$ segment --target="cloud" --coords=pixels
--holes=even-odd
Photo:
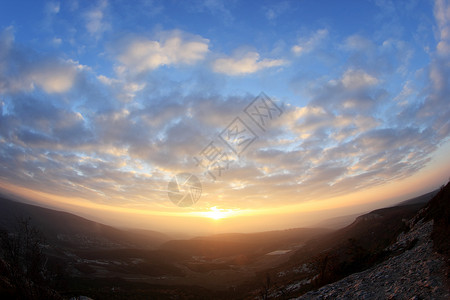
[[[271,21],[274,20],[287,11],[291,8],[290,3],[286,1],[282,1],[280,2],[276,2],[278,3],[263,8],[266,18]]]
[[[9,26],[2,30],[0,32],[0,59],[2,60],[2,64],[0,64],[0,70],[5,70],[7,66],[5,61],[7,56],[10,55],[11,50],[15,40],[14,35],[14,28],[13,26]]]
[[[352,90],[364,88],[376,85],[378,83],[378,79],[362,70],[358,70],[348,69],[343,75],[341,82],[346,89],[348,89]]]
[[[234,18],[230,10],[224,5],[233,3],[229,1],[217,0],[202,0],[200,1],[196,1],[193,3],[189,3],[189,8],[187,9],[194,10],[197,12],[202,12],[206,11],[210,13],[215,16],[218,16],[222,18],[226,24],[230,24],[233,22]]]
[[[0,169],[0,175],[22,184],[60,194],[81,196],[97,201],[114,201],[120,205],[142,205],[147,202],[155,204],[166,198],[164,191],[171,175],[178,172],[196,173],[206,185],[210,180],[202,167],[196,166],[193,158],[253,100],[253,95],[225,97],[219,95],[183,94],[175,83],[167,96],[156,95],[139,105],[122,104],[107,110],[93,113],[92,109],[75,111],[71,105],[61,107],[53,98],[45,99],[14,96],[14,102],[8,102],[8,113],[1,118],[2,155],[6,168]],[[263,205],[274,205],[282,199],[283,204],[325,198],[376,185],[392,179],[406,177],[423,167],[435,145],[430,142],[430,132],[414,128],[378,128],[386,124],[379,123],[370,116],[332,112],[328,106],[310,105],[303,107],[289,106],[274,127],[281,126],[280,131],[261,133],[256,143],[231,164],[228,170],[213,184],[214,188],[198,203],[197,208],[217,200],[215,195],[224,195],[220,202],[226,206],[236,205],[235,199],[241,199],[240,208],[254,208]],[[342,81],[352,75],[345,72],[338,79],[340,88],[346,89]],[[110,86],[115,84],[107,78],[100,78]],[[370,79],[359,88],[371,86]]]
[[[1,80],[0,87],[0,92],[5,93],[13,93],[22,90],[34,90],[36,86],[41,88],[48,93],[61,93],[66,92],[71,89],[75,82],[78,74],[83,67],[76,62],[69,60],[64,60],[54,57],[46,57],[32,51],[34,58],[30,54],[28,49],[23,49],[14,43],[13,27],[4,30],[0,35],[0,76]]]
[[[196,36],[191,36],[178,31],[173,31],[162,34],[159,41],[146,39],[142,37],[132,39],[125,48],[118,56],[118,59],[128,72],[136,73],[140,73],[154,70],[162,66],[179,65],[192,65],[204,59],[209,50],[209,40]]]
[[[25,95],[15,96],[13,103],[9,103],[9,110],[8,114],[5,118],[6,124],[10,125],[9,130],[7,135],[11,141],[18,142],[23,145],[36,146],[39,148],[44,147],[48,149],[57,149],[62,146],[81,147],[93,137],[86,126],[86,121],[79,112],[69,110],[68,108],[62,108],[51,102],[35,97]]]
[[[77,74],[77,66],[72,62],[59,62],[61,63],[50,61],[52,62],[45,62],[40,65],[37,65],[34,70],[30,71],[29,76],[32,81],[43,88],[47,93],[60,93],[68,91],[73,85]]]
[[[365,36],[354,34],[344,39],[338,49],[344,52],[348,58],[347,61],[348,66],[354,69],[363,69],[367,72],[376,75],[398,73],[403,76],[408,76],[408,72],[412,70],[409,67],[416,54],[416,49],[411,42],[397,38],[390,37],[383,40],[380,44],[376,44],[373,40],[369,39]]]
[[[409,106],[405,107],[405,111],[409,110],[415,112],[420,121],[430,124],[437,136],[441,139],[445,139],[450,133],[450,108],[448,108],[448,96],[450,93],[450,66],[449,62],[450,54],[450,27],[450,2],[438,0],[435,2],[434,13],[438,27],[439,37],[435,52],[433,53],[432,60],[428,70],[429,84],[424,90],[427,96],[425,100],[418,108]]]
[[[296,45],[292,46],[291,51],[296,55],[302,55],[310,52],[314,50],[323,40],[327,38],[328,34],[328,30],[326,29],[319,29],[312,35],[309,38],[300,40],[300,42]]]
[[[105,20],[105,11],[108,6],[108,0],[99,0],[98,5],[87,11],[84,16],[86,21],[85,26],[87,31],[94,37],[99,38],[103,33],[111,28],[111,24]]]
[[[60,38],[55,37],[52,39],[52,43],[56,46],[57,46],[61,45],[62,41],[62,39]]]
[[[437,21],[439,32],[440,41],[438,43],[437,47],[437,51],[438,55],[443,56],[450,56],[450,5],[444,0],[436,0],[434,10],[435,17]]]
[[[55,14],[59,13],[60,9],[60,3],[58,2],[47,2],[45,9],[46,13],[51,14]]]
[[[407,104],[408,103],[408,99],[415,93],[415,89],[412,86],[412,85],[411,81],[406,81],[403,86],[401,91],[394,99],[394,101],[398,102],[398,105],[403,106]]]
[[[345,41],[343,45],[343,48],[350,51],[362,51],[371,52],[373,51],[375,47],[374,43],[370,40],[360,35],[356,34],[352,35],[345,39]]]
[[[243,119],[258,133],[258,139],[239,157],[234,159],[226,172],[213,183],[205,171],[194,159],[254,99],[252,94],[225,95],[229,88],[222,89],[221,84],[228,79],[211,73],[211,69],[199,67],[186,79],[174,72],[151,72],[166,66],[192,66],[212,58],[212,72],[234,76],[242,76],[286,65],[287,60],[265,58],[256,51],[243,51],[230,56],[218,57],[210,53],[211,42],[203,37],[179,31],[160,32],[151,37],[136,35],[119,40],[112,52],[117,73],[107,74],[81,65],[77,62],[52,53],[46,55],[23,47],[15,42],[12,26],[0,32],[0,160],[0,177],[20,185],[65,195],[72,195],[116,205],[165,207],[167,183],[175,172],[190,172],[200,176],[206,192],[196,208],[220,201],[225,207],[256,208],[267,205],[281,205],[336,196],[410,176],[428,164],[431,155],[450,134],[450,111],[448,104],[450,70],[447,50],[449,19],[447,2],[436,1],[435,12],[439,40],[431,55],[431,63],[420,70],[426,78],[423,89],[410,67],[398,75],[399,65],[407,65],[401,58],[409,56],[408,43],[398,39],[376,39],[380,44],[360,35],[344,36],[342,46],[332,49],[340,64],[323,65],[316,69],[327,68],[324,75],[311,75],[302,99],[285,107],[282,114],[264,133],[249,119]],[[101,2],[84,15],[88,32],[93,36],[101,36],[108,27],[107,2]],[[290,49],[298,56],[319,49],[329,34],[326,29],[319,29]],[[206,2],[213,6],[219,4],[215,13],[221,13],[220,2]]]
[[[213,63],[213,70],[218,73],[221,73],[233,76],[245,75],[254,73],[264,69],[269,68],[281,66],[287,64],[287,61],[282,59],[260,59],[259,53],[255,52],[247,52],[240,55],[236,55],[235,57],[220,58],[216,59]]]
[[[383,102],[377,100],[384,98],[385,93],[384,89],[380,86],[381,81],[378,78],[362,69],[354,69],[350,66],[339,78],[329,80],[325,82],[320,81],[316,88],[311,91],[314,95],[311,104],[326,107],[330,110],[358,113],[364,112],[365,114],[369,113],[369,109],[374,109]]]

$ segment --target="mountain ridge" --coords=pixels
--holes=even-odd
[[[15,230],[15,226],[20,219],[29,218],[32,224],[44,233],[46,237],[54,242],[63,242],[64,238],[68,243],[70,239],[78,235],[105,238],[113,243],[131,245],[135,244],[137,246],[147,248],[157,247],[162,243],[170,239],[169,237],[164,234],[155,231],[145,230],[140,231],[119,229],[114,227],[93,221],[88,219],[68,212],[51,209],[32,204],[25,203],[7,199],[0,197],[0,228],[9,231]]]
[[[408,201],[404,201],[400,208],[420,203],[431,196],[431,200],[411,218],[405,222],[407,228],[398,235],[395,242],[382,251],[390,254],[383,261],[361,272],[356,272],[337,281],[323,286],[318,289],[310,291],[301,296],[293,298],[298,300],[309,299],[348,299],[352,298],[363,299],[450,299],[450,244],[448,240],[450,217],[450,183],[440,189]],[[382,212],[384,208],[367,214],[375,216],[377,211]],[[371,219],[361,216],[359,222]],[[274,293],[272,298],[277,298]]]

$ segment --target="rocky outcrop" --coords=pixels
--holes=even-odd
[[[390,258],[380,264],[365,271],[353,274],[337,282],[324,286],[318,290],[309,292],[295,299],[450,299],[450,292],[446,281],[448,277],[446,273],[446,262],[444,257],[433,250],[433,242],[430,236],[433,230],[433,220],[427,221],[415,218],[408,223],[412,227],[408,232],[399,235],[396,242],[387,249],[401,254]]]

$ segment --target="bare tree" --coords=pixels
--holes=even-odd
[[[15,289],[15,297],[25,299],[44,299],[55,298],[56,293],[52,292],[47,286],[48,280],[48,274],[46,266],[47,260],[43,252],[44,246],[44,238],[38,229],[31,225],[31,218],[26,219],[19,219],[16,230],[12,232],[8,232],[4,231],[0,232],[0,251],[3,262],[3,268],[9,281],[9,284]]]

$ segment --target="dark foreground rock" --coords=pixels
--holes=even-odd
[[[433,250],[433,242],[430,236],[433,230],[433,220],[427,221],[421,219],[417,222],[410,222],[411,230],[405,234],[400,234],[396,242],[389,248],[394,251],[405,247],[412,248],[397,256],[393,257],[374,267],[365,271],[353,274],[337,282],[324,286],[318,290],[309,292],[295,299],[450,299],[450,294],[446,281],[447,275],[445,257],[439,254]]]

